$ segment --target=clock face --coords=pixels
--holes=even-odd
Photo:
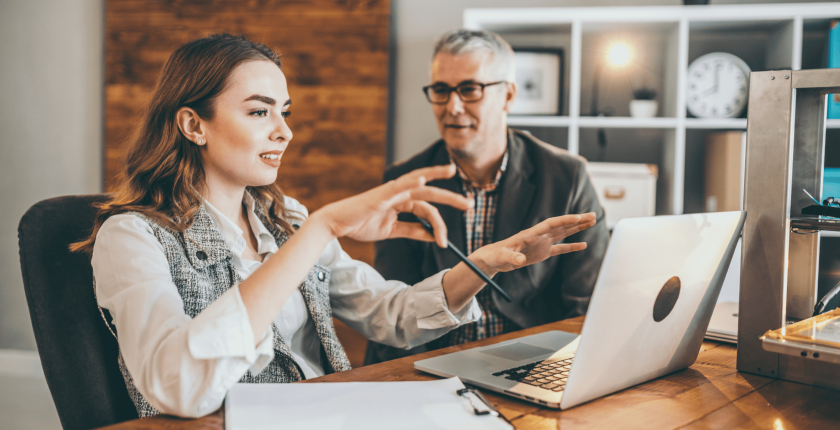
[[[689,67],[687,77],[687,107],[690,113],[700,118],[733,118],[740,115],[747,103],[748,80],[750,69],[741,59],[733,55],[725,53],[712,53],[703,56],[694,61]]]

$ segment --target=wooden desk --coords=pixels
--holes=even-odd
[[[736,349],[731,345],[704,341],[698,360],[690,368],[619,392],[566,411],[555,410],[482,390],[485,395],[517,429],[632,428],[657,429],[733,429],[738,428],[785,429],[840,428],[840,392],[736,372]],[[365,381],[413,381],[432,380],[436,377],[414,370],[415,361],[477,346],[481,346],[549,330],[579,333],[582,327],[583,318],[575,318],[492,338],[310,380],[301,383]],[[155,417],[131,421],[107,427],[107,429],[223,429],[224,411],[220,411],[195,421],[168,417]],[[621,366],[621,357],[616,357],[615,366]]]

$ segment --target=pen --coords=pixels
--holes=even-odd
[[[821,205],[821,203],[814,198],[807,190],[803,189],[803,190],[817,205]]]
[[[497,284],[483,272],[458,249],[455,247],[447,240],[447,248],[457,255],[459,259],[463,262],[484,281],[497,291],[507,302],[511,302],[512,298]],[[422,218],[418,218],[422,227],[434,237],[434,230],[428,221]]]

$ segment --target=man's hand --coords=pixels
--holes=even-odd
[[[544,221],[505,240],[485,246],[475,251],[470,257],[488,276],[492,276],[499,272],[506,272],[540,262],[552,256],[586,249],[586,243],[558,243],[567,237],[594,226],[596,222],[595,212],[581,215],[568,215],[551,218]]]

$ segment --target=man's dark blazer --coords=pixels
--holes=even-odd
[[[496,276],[494,280],[513,297],[513,302],[507,302],[493,290],[492,299],[502,314],[523,328],[531,327],[585,314],[609,239],[604,213],[588,175],[584,160],[543,142],[524,132],[508,129],[509,160],[499,186],[493,241],[503,240],[548,218],[561,215],[596,212],[597,224],[589,229],[569,237],[564,242],[587,242],[587,250],[552,257],[542,262]],[[402,239],[393,239],[376,243],[375,268],[387,279],[400,280],[411,286],[444,269],[454,267],[459,261],[454,254],[431,243]],[[388,168],[384,175],[384,181],[393,180],[417,168],[450,163],[444,142],[442,138],[413,158]],[[444,347],[437,340],[407,351],[370,342],[366,356],[366,365]],[[453,245],[466,252],[465,223],[463,212],[448,206],[436,205],[448,229],[448,239]],[[462,194],[461,181],[457,176],[449,179],[429,182],[434,186]],[[414,215],[401,215],[401,219],[410,221]]]

